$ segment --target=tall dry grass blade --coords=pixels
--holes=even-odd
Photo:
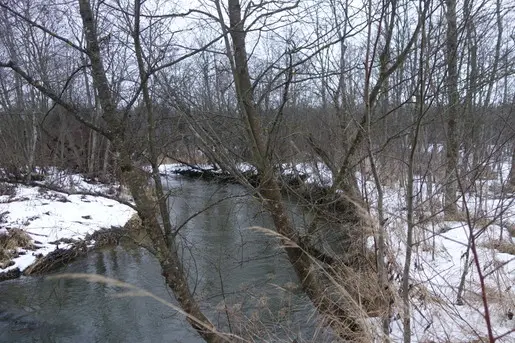
[[[208,324],[185,312],[179,307],[158,296],[136,286],[121,281],[96,274],[76,273],[66,273],[65,274],[53,275],[46,278],[50,280],[67,279],[74,279],[97,283],[124,288],[131,291],[121,293],[116,296],[121,297],[149,297],[183,315],[204,329],[216,334],[223,338],[228,342],[233,342],[234,338],[242,342],[251,342],[237,335],[229,333],[219,332],[216,328],[209,324]]]
[[[299,246],[293,241],[287,237],[273,230],[258,226],[253,226],[248,228],[248,229],[263,233],[268,236],[269,236],[281,239],[282,246],[292,248],[298,248],[310,258],[315,266],[321,271],[336,288],[347,302],[352,306],[352,310],[356,318],[360,318],[365,325],[362,326],[367,330],[363,332],[364,336],[360,342],[372,342],[374,336],[372,328],[368,325],[366,325],[368,316],[366,312],[362,307],[343,285],[334,278],[321,264],[317,259]]]

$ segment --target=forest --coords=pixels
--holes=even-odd
[[[50,191],[87,196],[102,196],[131,208],[138,215],[121,220],[130,222],[130,237],[153,257],[160,269],[160,276],[173,296],[171,312],[181,314],[200,340],[215,342],[511,342],[515,342],[515,217],[515,25],[515,3],[511,0],[189,0],[0,0],[0,223],[14,187],[45,187]],[[269,237],[296,277],[299,291],[314,308],[308,321],[317,328],[311,337],[288,331],[282,336],[264,335],[271,328],[248,314],[236,316],[224,294],[223,320],[204,308],[204,301],[192,282],[191,265],[184,261],[185,227],[176,217],[169,178],[199,178],[210,183],[238,184],[270,219],[269,226],[251,225],[256,234]],[[86,192],[72,185],[76,177],[103,185]],[[66,186],[46,182],[58,173],[70,179]],[[301,226],[292,216],[292,203],[305,215]],[[191,219],[207,211],[207,207],[191,214]],[[85,276],[91,282],[109,282]],[[288,326],[278,321],[272,327]],[[222,273],[219,282],[224,293]],[[322,330],[329,336],[316,336]]]

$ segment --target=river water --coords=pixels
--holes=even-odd
[[[216,325],[224,330],[240,333],[257,341],[270,342],[312,341],[317,343],[329,339],[316,328],[314,311],[310,303],[298,288],[298,281],[277,240],[249,227],[254,226],[271,227],[270,220],[256,201],[239,186],[170,177],[168,184],[171,194],[170,203],[174,224],[179,225],[187,221],[181,230],[181,249],[191,284],[205,312]],[[49,279],[45,277],[23,277],[19,279],[0,283],[0,342],[203,342],[182,317],[170,308],[148,297],[120,296],[122,290],[114,286],[73,279]],[[54,273],[92,273],[123,281],[136,286],[175,304],[173,297],[164,283],[159,266],[153,257],[143,249],[129,245],[94,252],[82,259],[63,267]],[[302,211],[291,204],[291,214],[296,224],[303,225]],[[197,212],[202,212],[189,221],[186,220]]]

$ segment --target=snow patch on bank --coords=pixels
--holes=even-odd
[[[3,221],[0,225],[1,229],[16,228],[22,229],[34,240],[35,250],[18,249],[20,256],[13,260],[14,264],[4,269],[0,269],[0,273],[19,268],[21,272],[36,261],[37,256],[45,256],[58,248],[68,248],[68,244],[55,242],[64,239],[82,240],[87,235],[101,229],[122,226],[127,222],[134,213],[133,209],[116,201],[98,196],[84,195],[68,195],[64,193],[48,190],[43,187],[30,187],[18,184],[15,196],[0,196],[0,213],[4,213]],[[89,184],[76,174],[63,179],[50,181],[58,181],[59,186],[68,186],[64,188],[98,193],[105,193],[111,186],[99,184]]]
[[[515,319],[509,319],[508,313],[515,312],[515,255],[503,253],[500,244],[515,247],[515,238],[511,236],[509,231],[515,227],[515,198],[499,198],[499,194],[489,191],[493,182],[503,184],[506,179],[500,178],[494,181],[480,180],[477,186],[482,188],[483,192],[465,194],[466,206],[469,210],[471,228],[465,219],[458,221],[444,221],[441,206],[443,199],[441,186],[433,184],[433,195],[428,194],[427,185],[423,178],[416,176],[415,189],[423,203],[416,201],[413,255],[410,269],[412,342],[474,342],[480,337],[486,341],[487,333],[479,274],[471,250],[469,254],[468,272],[464,280],[463,305],[457,305],[458,290],[464,269],[470,233],[473,232],[477,249],[479,266],[484,278],[492,328],[496,337],[515,330]],[[405,258],[407,234],[406,189],[397,185],[393,187],[383,187],[385,217],[389,218],[384,228],[387,238],[390,254],[387,258],[387,262],[395,266],[399,290]],[[391,336],[393,343],[403,340],[402,310],[399,306],[394,313],[398,315],[391,325]],[[377,193],[374,182],[361,180],[360,184],[367,192],[374,214],[377,210]],[[502,338],[497,342],[515,342],[515,331]],[[436,204],[434,210],[430,210],[429,197]],[[460,200],[459,207],[464,213],[465,207]]]

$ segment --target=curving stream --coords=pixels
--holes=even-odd
[[[253,198],[245,193],[243,187],[177,178],[168,178],[169,188],[172,193],[170,203],[175,225],[180,225],[196,212],[209,208],[192,219],[181,229],[183,257],[195,292],[202,306],[212,321],[224,330],[242,331],[259,341],[315,341],[320,342],[324,340],[314,323],[314,310],[304,295],[296,289],[298,283],[295,274],[276,240],[248,227],[255,225],[270,227],[270,221]],[[0,342],[203,342],[180,315],[154,299],[142,297],[119,297],[120,289],[114,286],[69,279],[48,280],[44,277],[23,277],[19,279],[0,283]],[[64,267],[55,273],[95,273],[135,285],[169,301],[175,303],[163,281],[158,264],[151,255],[144,250],[130,245],[93,252],[85,258]],[[296,206],[290,205],[292,217],[301,226],[303,221],[301,212]],[[228,322],[226,312],[230,313]]]

